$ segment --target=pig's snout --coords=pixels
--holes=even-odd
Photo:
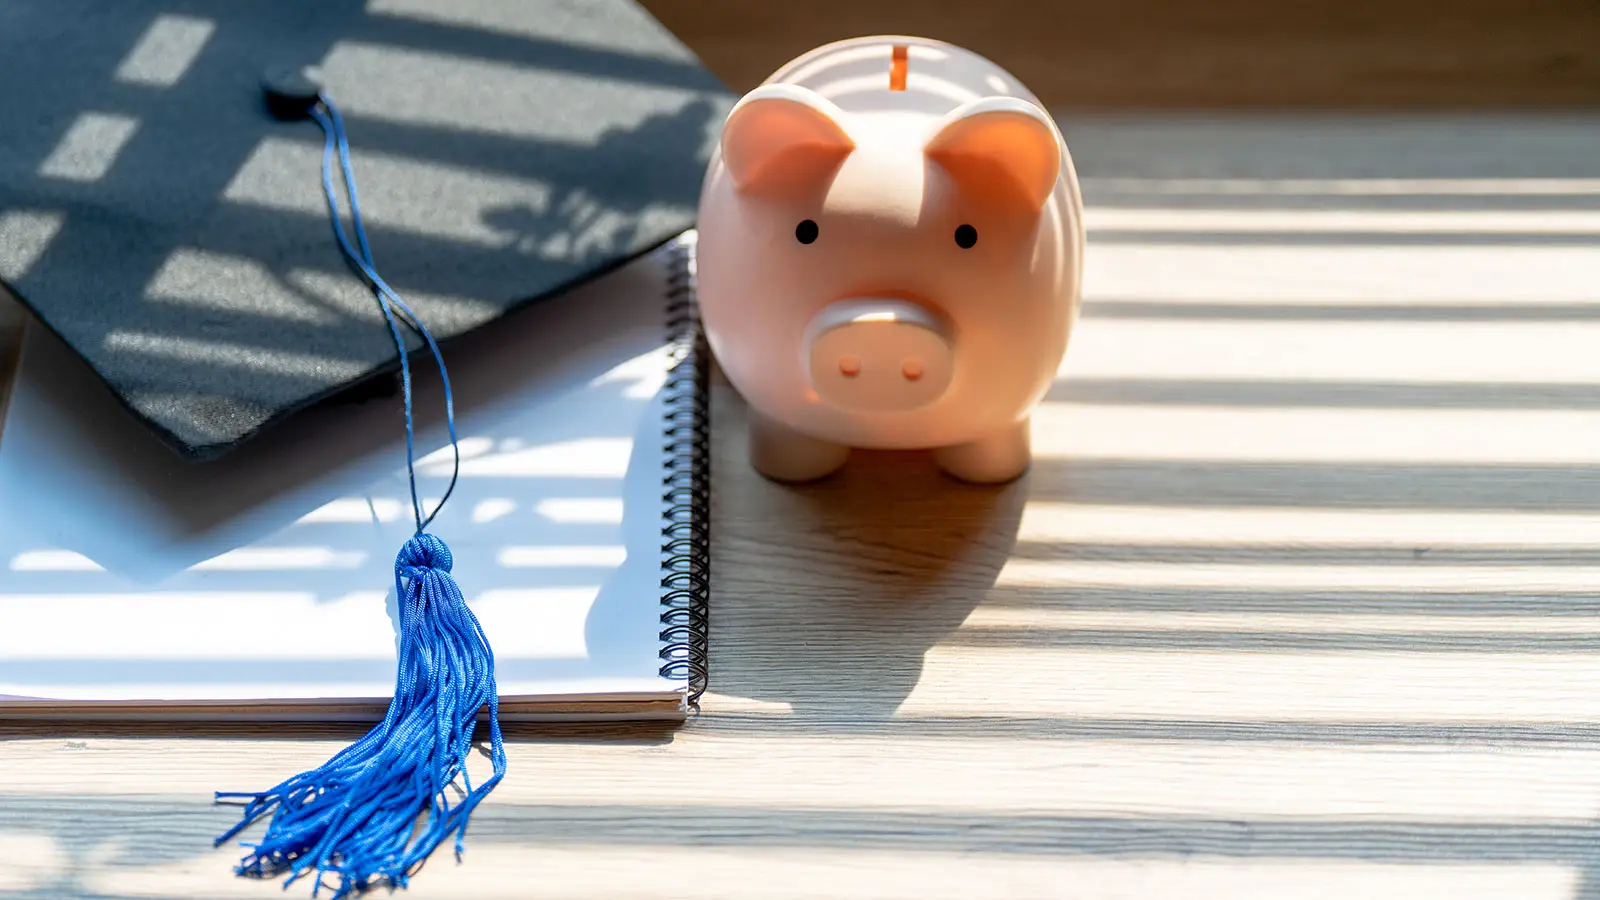
[[[805,359],[813,388],[821,401],[851,411],[906,412],[925,406],[939,398],[949,386],[955,362],[951,328],[938,314],[916,303],[893,299],[858,298],[832,303],[814,318],[806,332]]]

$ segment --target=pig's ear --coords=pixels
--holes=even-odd
[[[736,104],[724,124],[721,140],[722,160],[740,193],[773,185],[778,181],[804,177],[836,165],[856,146],[840,122],[844,114],[835,104],[811,90],[794,85],[768,84],[751,91]]]
[[[951,112],[935,126],[924,152],[970,190],[991,195],[1001,191],[1025,204],[1032,212],[1040,209],[1052,193],[1060,173],[1061,152],[1054,126],[1048,115],[1033,104],[1015,97],[990,97],[969,102]]]

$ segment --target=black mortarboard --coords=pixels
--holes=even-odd
[[[87,361],[122,401],[179,452],[194,458],[215,457],[315,401],[390,389],[398,354],[368,286],[347,267],[332,236],[321,183],[323,133],[311,122],[275,119],[264,81],[293,106],[296,76],[307,67],[343,111],[377,268],[442,341],[490,323],[518,306],[604,272],[691,227],[703,170],[731,98],[683,45],[631,0],[547,3],[486,0],[5,0],[0,18],[0,280]]]

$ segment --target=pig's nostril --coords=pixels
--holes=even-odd
[[[923,364],[920,360],[914,359],[907,359],[902,366],[902,374],[908,380],[915,381],[921,378],[925,372]]]
[[[839,370],[841,374],[847,377],[854,377],[860,374],[862,367],[862,363],[859,357],[850,355],[839,358]]]

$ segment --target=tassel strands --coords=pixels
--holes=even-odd
[[[218,846],[270,813],[266,834],[237,867],[237,874],[268,877],[290,872],[285,887],[315,870],[314,897],[332,875],[335,898],[382,884],[402,888],[439,845],[453,834],[456,854],[463,854],[466,828],[472,812],[502,779],[506,771],[492,649],[479,622],[468,606],[452,573],[452,554],[443,541],[425,530],[455,486],[459,457],[449,382],[438,346],[414,314],[375,272],[362,221],[342,122],[331,100],[321,94],[308,112],[326,131],[323,182],[340,248],[374,291],[399,351],[404,399],[408,473],[416,530],[397,555],[393,577],[401,616],[396,690],[381,723],[316,769],[299,774],[263,792],[218,792],[217,799],[247,799],[241,821],[215,841]],[[440,368],[456,471],[438,508],[424,518],[415,483],[412,390],[407,352],[396,316],[424,339]],[[475,788],[466,767],[479,714],[487,710],[492,776]],[[360,250],[351,247],[340,221],[330,162],[337,152],[350,198],[352,224]]]
[[[505,765],[494,687],[493,659],[478,621],[467,607],[451,572],[451,553],[439,538],[423,533],[407,542],[395,564],[396,588],[401,601],[401,641],[396,694],[381,725],[321,766],[259,794],[218,793],[218,797],[249,797],[243,820],[218,841],[227,840],[271,809],[274,813],[266,835],[237,869],[241,875],[272,876],[289,870],[292,882],[314,867],[318,871],[316,895],[327,872],[339,876],[335,897],[370,887],[379,879],[401,888],[429,855],[452,832],[460,855],[470,813],[504,775]],[[479,710],[488,706],[494,774],[474,790],[465,767]],[[446,793],[459,776],[466,795],[453,805]],[[425,814],[422,829],[416,829],[419,812]]]

